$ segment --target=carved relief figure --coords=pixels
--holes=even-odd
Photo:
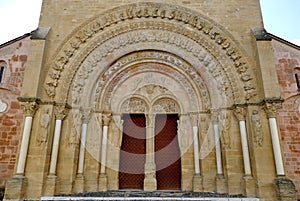
[[[257,110],[253,110],[251,120],[252,120],[254,135],[254,142],[256,146],[262,146],[263,142],[263,137],[261,132],[261,128],[262,126],[260,116]]]
[[[222,145],[226,148],[230,148],[230,140],[231,142],[229,131],[231,121],[229,112],[227,111],[223,111],[225,112],[222,112],[219,118],[220,118],[220,123],[221,139]]]
[[[45,112],[42,116],[40,120],[40,129],[41,127],[40,134],[39,143],[43,143],[47,142],[47,138],[49,130],[49,124],[51,120],[51,116],[49,114],[49,109],[47,108],[46,107]]]

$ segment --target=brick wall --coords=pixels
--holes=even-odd
[[[8,43],[0,46],[0,65],[5,68],[0,85],[0,188],[5,186],[5,184],[9,178],[13,175],[20,136],[21,129],[23,116],[23,111],[17,99],[20,95],[23,79],[24,71],[28,53],[30,40],[28,36],[24,36]]]
[[[300,75],[300,71],[298,71],[300,69],[300,49],[286,45],[275,40],[272,41],[275,54],[276,66],[279,82],[281,89],[281,96],[284,100],[282,108],[279,112],[279,116],[278,121],[281,134],[282,144],[283,148],[286,171],[288,177],[293,180],[295,184],[298,191],[298,198],[300,198],[300,92],[297,87],[295,75],[298,72],[298,75]]]

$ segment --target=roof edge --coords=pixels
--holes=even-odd
[[[0,48],[2,48],[6,46],[10,45],[16,42],[32,35],[32,31],[31,33],[27,33],[23,35],[9,41],[2,44],[0,44]]]
[[[298,50],[300,50],[300,46],[297,45],[293,43],[281,38],[270,33],[267,34],[273,39],[285,44],[286,45],[290,46]]]

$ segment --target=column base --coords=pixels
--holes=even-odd
[[[157,181],[155,176],[155,172],[151,173],[147,173],[145,176],[144,183],[144,191],[153,191],[157,190]]]
[[[245,195],[248,197],[256,197],[256,189],[255,182],[252,176],[248,175],[250,176],[245,176],[243,177],[244,183]]]
[[[27,186],[27,179],[25,176],[21,176],[15,175],[17,176],[14,176],[7,181],[6,187],[4,195],[4,200],[22,200],[22,198],[24,198],[26,186]]]
[[[275,179],[276,190],[277,192],[278,200],[283,201],[296,201],[296,191],[294,183],[289,179],[284,177],[280,177]]]
[[[107,191],[107,176],[104,172],[104,174],[100,174],[99,179],[98,187],[98,191]]]
[[[46,181],[46,183],[43,195],[48,196],[54,196],[56,193],[56,186],[58,181],[56,180],[58,180],[56,175],[48,175]]]
[[[227,183],[225,179],[224,175],[217,175],[216,178],[216,192],[219,193],[228,193],[227,191],[228,187],[227,189]]]
[[[193,178],[193,191],[196,192],[203,192],[203,187],[202,178],[200,174],[195,174]]]
[[[83,174],[77,174],[75,180],[73,190],[74,193],[80,193],[84,192],[84,180],[85,182]]]

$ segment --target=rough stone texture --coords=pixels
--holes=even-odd
[[[0,111],[0,187],[4,187],[7,181],[13,174],[15,165],[18,146],[20,138],[21,127],[23,118],[23,111],[17,99],[18,96],[20,96],[24,73],[26,63],[29,49],[29,45],[30,41],[29,39],[30,35],[28,35],[9,43],[7,45],[0,47],[0,66],[4,66],[5,68],[1,83],[0,84],[0,105],[2,105],[3,110]]]
[[[296,191],[294,183],[289,179],[285,178],[277,178],[275,181],[278,195],[278,199],[282,201],[292,201],[296,200]]]
[[[297,87],[295,76],[296,72],[300,76],[300,48],[294,47],[289,46],[279,41],[274,38],[272,44],[273,46],[279,83],[281,88],[281,97],[286,100],[282,103],[282,108],[279,112],[279,116],[278,120],[281,133],[282,143],[287,176],[295,183],[297,191],[298,199],[300,198],[300,101],[299,90]]]

